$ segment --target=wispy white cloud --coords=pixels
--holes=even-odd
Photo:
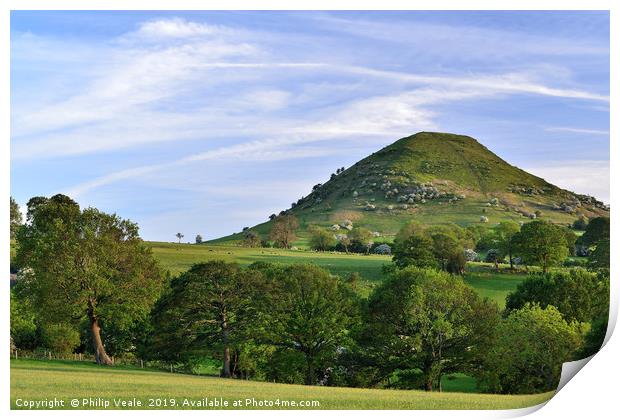
[[[603,160],[574,160],[572,161],[550,161],[539,163],[535,166],[525,166],[524,169],[539,176],[552,183],[566,189],[582,194],[594,195],[597,199],[610,203],[610,170],[609,161]]]
[[[596,135],[609,136],[610,132],[607,130],[602,130],[582,128],[568,127],[547,127],[544,131],[553,132],[565,132],[579,134],[589,134]]]

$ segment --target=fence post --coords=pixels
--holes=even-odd
[[[144,368],[143,360],[141,358],[140,360],[140,364],[141,368]]]
[[[48,353],[48,360],[51,360],[52,359],[52,355],[50,350]]]

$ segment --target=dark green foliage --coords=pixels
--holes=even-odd
[[[13,344],[17,349],[28,350],[32,350],[38,345],[37,328],[35,320],[35,313],[30,301],[26,296],[19,296],[11,289],[10,296],[10,335]]]
[[[518,287],[516,291],[509,294],[506,300],[506,311],[512,311],[524,307],[529,303],[536,303],[544,309],[548,306],[554,306],[568,322],[574,321],[589,322],[605,313],[609,306],[609,277],[579,269],[575,269],[568,272],[564,271],[544,274],[531,275],[522,283]]]
[[[607,332],[609,314],[603,314],[594,320],[591,325],[591,328],[585,336],[583,345],[578,352],[577,358],[580,359],[589,357],[597,353],[602,346]]]
[[[595,248],[590,254],[588,258],[588,266],[595,269],[605,269],[609,270],[610,266],[610,239],[603,239],[598,242],[597,243]]]
[[[517,252],[527,264],[538,265],[544,273],[551,267],[561,263],[568,255],[568,246],[564,229],[549,222],[537,220],[523,225],[520,232],[514,235],[513,239]]]
[[[583,246],[590,247],[595,245],[601,240],[610,240],[610,217],[597,217],[592,219],[591,219],[583,235],[579,239],[578,244]]]
[[[197,236],[196,234],[195,243],[198,244],[202,244],[203,240],[202,236],[199,233]]]
[[[396,242],[393,248],[393,260],[396,265],[401,268],[412,266],[422,268],[437,268],[437,263],[433,251],[433,243],[430,238],[423,234],[414,234],[403,240]]]
[[[53,324],[46,324],[41,327],[41,339],[43,347],[50,350],[58,355],[70,355],[80,343],[80,335],[78,330],[74,327],[65,323],[55,323]]]
[[[111,364],[100,339],[100,323],[113,322],[121,328],[127,328],[136,320],[146,315],[162,289],[164,277],[150,250],[139,237],[137,225],[127,220],[89,208],[82,211],[74,201],[63,195],[57,195],[50,198],[37,197],[30,200],[28,210],[28,224],[19,230],[17,237],[18,247],[16,259],[18,265],[25,268],[20,291],[31,298],[38,317],[43,324],[58,323],[68,323],[77,327],[81,321],[87,319],[90,323],[96,340],[93,344],[98,363]]]
[[[222,360],[222,376],[231,377],[231,351],[244,340],[249,323],[256,315],[255,301],[253,297],[254,290],[260,282],[261,274],[254,270],[244,270],[235,265],[218,260],[194,265],[187,271],[172,281],[170,289],[158,302],[153,312],[153,322],[155,333],[152,342],[152,351],[159,359],[189,361],[194,357],[213,356]]]
[[[429,391],[436,387],[442,374],[467,371],[477,365],[478,349],[487,346],[499,317],[497,306],[479,297],[473,289],[465,284],[461,278],[437,271],[409,267],[394,273],[370,295],[365,321],[366,327],[359,339],[367,349],[367,360],[378,369],[377,380],[384,379],[399,371],[419,370],[420,379],[413,382]],[[414,384],[403,379],[410,387]]]
[[[544,309],[537,306],[528,305],[510,313],[507,319],[503,320],[496,329],[496,338],[485,355],[483,368],[478,374],[482,386],[492,392],[516,394],[528,394],[549,391],[556,388],[560,377],[562,363],[576,359],[575,353],[582,343],[583,326],[577,323],[567,323],[557,309],[551,305]]]
[[[572,227],[572,228],[576,230],[585,231],[587,227],[588,223],[588,219],[583,215],[573,222]]]
[[[576,234],[571,230],[567,228],[564,228],[565,238],[568,250],[568,254],[571,256],[575,256],[576,254],[576,243],[578,238]]]
[[[315,384],[319,378],[324,376],[326,370],[337,357],[339,347],[347,347],[348,331],[357,321],[358,304],[356,295],[345,283],[332,276],[326,271],[314,265],[293,265],[282,268],[266,266],[261,269],[268,283],[263,289],[260,300],[263,304],[259,311],[260,327],[256,331],[257,340],[265,344],[274,346],[279,349],[279,354],[286,355],[289,365],[294,366],[299,377],[303,377],[306,384]]]

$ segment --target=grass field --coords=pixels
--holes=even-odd
[[[323,267],[336,275],[346,277],[352,272],[358,272],[366,282],[360,288],[361,294],[367,294],[371,288],[383,279],[382,266],[391,262],[391,256],[350,254],[306,251],[302,250],[295,251],[271,248],[245,248],[237,246],[209,244],[197,245],[150,242],[154,254],[164,267],[173,274],[177,274],[188,269],[192,264],[211,260],[220,259],[230,262],[236,262],[242,265],[248,265],[256,261],[291,264],[296,263],[313,263]],[[494,300],[503,309],[506,295],[515,289],[525,278],[523,274],[497,273],[489,264],[470,264],[464,280],[477,290],[481,296]]]
[[[434,392],[323,387],[279,384],[170,373],[129,367],[101,367],[88,362],[27,360],[17,360],[11,359],[11,407],[18,410],[25,401],[38,401],[55,398],[64,401],[64,408],[71,408],[70,399],[79,399],[79,408],[124,408],[115,406],[115,400],[138,401],[143,405],[125,408],[149,409],[162,408],[214,408],[210,407],[183,407],[184,400],[196,402],[213,401],[220,398],[229,403],[228,408],[257,409],[261,408],[278,409],[293,408],[290,402],[295,402],[298,409],[300,402],[310,402],[312,409],[508,409],[532,406],[545,402],[552,397],[553,393],[514,396],[444,392]],[[261,400],[271,401],[273,407],[257,406]],[[95,405],[84,406],[82,400],[91,398]],[[232,407],[236,400],[241,400],[241,407]],[[110,402],[108,407],[103,406],[105,401]],[[246,399],[254,399],[249,403]]]

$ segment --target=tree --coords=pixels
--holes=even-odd
[[[522,308],[531,303],[535,303],[544,309],[548,306],[553,306],[560,312],[567,321],[589,322],[607,312],[609,305],[609,276],[589,272],[583,269],[574,269],[569,271],[530,275],[527,279],[517,286],[516,290],[508,295],[506,299],[506,311],[508,312]]]
[[[361,227],[355,227],[349,232],[348,237],[351,241],[353,247],[355,247],[358,252],[361,251],[367,253],[372,245],[372,241],[371,240],[373,236],[371,231],[365,228]]]
[[[211,261],[206,263],[195,264],[187,271],[172,281],[170,291],[161,298],[153,312],[153,321],[156,331],[153,346],[157,355],[162,358],[169,360],[183,359],[196,354],[203,355],[208,352],[215,353],[222,361],[221,377],[231,377],[231,349],[242,341],[242,334],[247,323],[257,315],[253,307],[252,291],[259,278],[259,273],[253,270],[243,270],[236,265],[219,261]]]
[[[321,228],[317,226],[312,226],[307,230],[310,234],[310,246],[314,249],[320,251],[326,251],[332,248],[336,245],[336,239],[333,233],[327,229]]]
[[[585,231],[587,227],[588,223],[588,218],[582,215],[572,223],[572,228],[576,230]]]
[[[14,239],[18,230],[22,223],[22,215],[20,211],[19,206],[12,196],[10,198],[10,235],[11,239]]]
[[[515,245],[514,237],[520,230],[520,226],[518,223],[511,221],[503,221],[496,227],[495,231],[496,245],[500,254],[508,256],[511,270],[514,268],[514,264],[513,259],[515,251]]]
[[[243,232],[243,237],[242,244],[245,248],[246,247],[252,248],[261,246],[261,237],[256,231],[247,229],[249,230],[247,230]]]
[[[596,245],[595,249],[591,253],[588,258],[588,266],[594,269],[609,269],[610,265],[610,239],[601,239]]]
[[[503,320],[496,329],[497,338],[484,358],[484,368],[480,373],[481,382],[492,392],[516,394],[531,394],[556,389],[563,363],[572,360],[582,341],[583,326],[577,323],[567,323],[557,309],[551,305],[544,309],[536,305],[528,305],[510,313],[507,319]]]
[[[433,244],[430,238],[422,234],[414,234],[407,237],[406,239],[395,242],[393,249],[393,261],[397,267],[403,268],[409,266],[414,266],[420,268],[437,268],[437,263],[433,251]]]
[[[442,374],[467,371],[479,363],[477,349],[486,346],[499,319],[498,307],[487,299],[483,299],[459,277],[432,270],[409,267],[395,272],[373,291],[368,301],[365,323],[368,327],[363,335],[370,349],[369,353],[375,355],[374,363],[382,369],[384,378],[400,371],[414,371],[419,368],[420,384],[425,390],[430,391],[439,384]]]
[[[595,245],[601,240],[610,239],[610,217],[597,217],[590,220],[584,233],[579,239],[579,245],[582,245],[586,247],[590,247]]]
[[[197,244],[201,244],[203,243],[203,239],[201,235],[199,233],[197,236],[196,234],[195,243]]]
[[[346,235],[345,235],[340,238],[339,242],[342,247],[344,247],[346,253],[348,254],[349,252],[349,248],[351,245],[351,239]]]
[[[21,286],[24,293],[31,297],[37,315],[43,323],[78,323],[82,320],[88,320],[93,338],[93,349],[98,364],[112,364],[101,338],[101,324],[109,321],[121,326],[129,326],[135,320],[146,316],[163,288],[164,277],[151,251],[139,237],[137,224],[89,207],[83,211],[71,198],[60,194],[47,199],[39,197],[31,200],[28,205],[28,223],[17,234],[18,247],[16,260],[26,273]]]
[[[179,232],[180,233],[176,233],[175,237],[176,235],[177,238],[179,242],[180,245],[181,240],[184,236],[183,234]]]
[[[562,229],[564,233],[569,255],[571,256],[575,256],[576,254],[576,243],[578,239],[577,235],[571,230],[568,228],[562,228]]]
[[[338,349],[346,345],[349,330],[357,318],[357,298],[353,291],[343,282],[332,276],[325,270],[315,265],[293,265],[282,268],[264,267],[263,271],[273,287],[264,289],[269,291],[262,294],[262,304],[261,317],[263,327],[259,329],[260,341],[264,344],[273,345],[285,352],[301,355],[303,361],[304,383],[308,385],[315,384],[317,380],[317,372],[324,371],[337,356]]]
[[[431,235],[433,254],[438,264],[441,269],[447,271],[449,261],[458,258],[456,255],[463,252],[463,248],[460,247],[456,238],[444,232],[438,232]],[[462,274],[460,271],[454,274]]]
[[[299,227],[299,222],[295,216],[288,214],[284,214],[274,219],[270,235],[270,239],[275,242],[277,246],[288,249],[296,238],[295,232]]]
[[[560,227],[554,225],[549,222],[537,220],[523,225],[520,232],[514,236],[515,245],[521,257],[527,262],[531,264],[536,264],[542,268],[543,273],[547,272],[549,267],[556,265],[565,259],[568,254],[568,247],[564,230]]]

